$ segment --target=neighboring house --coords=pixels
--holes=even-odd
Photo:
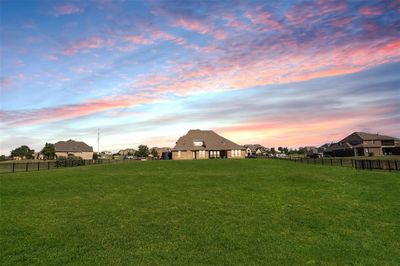
[[[325,155],[330,156],[380,156],[387,155],[398,154],[400,149],[400,140],[394,137],[384,135],[367,133],[363,132],[354,132],[348,136],[337,143],[331,144],[324,152]]]
[[[209,130],[201,130],[198,129],[194,130],[189,130],[187,134],[179,138],[175,146],[172,150],[172,160],[198,159],[221,158],[245,158],[245,148],[219,135],[213,131]]]
[[[44,154],[43,154],[40,152],[34,154],[34,159],[40,160],[44,160]]]
[[[268,149],[263,146],[259,144],[245,144],[244,146],[246,150],[246,155],[247,157],[252,156],[257,156],[265,154],[268,150]]]
[[[112,152],[110,151],[103,151],[99,153],[97,158],[100,159],[112,159]]]
[[[154,147],[149,150],[151,151],[152,149],[156,149],[157,153],[157,158],[153,158],[156,159],[166,159],[166,160],[170,159],[171,155],[171,148],[167,147],[160,147],[162,148],[156,147]]]
[[[319,147],[318,148],[318,153],[322,155],[323,156],[325,151],[330,147],[332,143],[326,143],[324,144]]]
[[[134,156],[134,155],[136,151],[135,149],[131,148],[126,148],[128,149],[123,149],[118,152],[117,154],[123,157],[126,156]]]
[[[304,146],[305,155],[306,157],[313,158],[319,158],[323,156],[324,155],[320,154],[318,148],[314,146],[306,146],[305,148]]]
[[[60,141],[54,144],[55,146],[56,157],[64,157],[73,156],[80,157],[85,160],[89,160],[93,159],[93,148],[85,143],[79,141],[70,140],[66,141]]]

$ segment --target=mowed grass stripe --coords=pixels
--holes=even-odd
[[[328,264],[400,264],[400,248],[398,237],[400,233],[400,173],[362,171],[346,168],[301,164],[287,161],[269,160],[209,160],[205,161],[164,161],[94,166],[0,175],[1,206],[1,265],[30,264],[246,264],[303,264],[307,263]]]

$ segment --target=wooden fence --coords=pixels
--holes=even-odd
[[[59,168],[72,167],[85,166],[90,165],[105,164],[118,163],[127,161],[131,160],[113,160],[109,159],[105,160],[98,159],[100,160],[60,160],[56,161],[36,162],[20,162],[0,163],[0,173],[9,173],[35,171],[39,171]]]
[[[356,169],[378,170],[393,171],[400,171],[400,160],[373,159],[352,159],[330,158],[307,158],[289,157],[286,158],[277,158],[280,159],[289,160],[297,162],[305,163],[310,164],[317,164],[335,166],[352,167]]]

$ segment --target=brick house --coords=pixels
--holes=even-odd
[[[259,144],[245,144],[244,146],[246,149],[246,154],[248,157],[251,156],[257,156],[265,154],[268,150],[268,149],[263,146]]]
[[[400,140],[394,137],[384,135],[367,133],[363,132],[354,132],[337,143],[331,144],[324,152],[325,155],[330,156],[370,156],[368,155],[379,156],[397,154],[399,153],[400,145]]]
[[[172,150],[172,159],[175,160],[204,159],[217,158],[245,158],[245,148],[219,135],[213,131],[209,130],[202,130],[197,129],[193,130],[189,130],[187,134],[179,138],[175,146]]]
[[[79,141],[69,140],[67,141],[60,141],[54,144],[55,145],[55,149],[56,157],[64,157],[73,156],[80,157],[85,160],[89,160],[93,159],[93,148],[85,143]]]

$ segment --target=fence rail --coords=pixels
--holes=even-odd
[[[121,163],[130,160],[122,160],[100,159],[98,160],[60,160],[56,161],[34,162],[20,162],[0,163],[0,173],[9,173],[34,171],[38,171],[54,169],[59,168],[74,167],[91,165],[104,164]]]
[[[373,159],[353,159],[319,158],[309,158],[289,157],[286,158],[279,158],[277,159],[289,160],[297,162],[305,163],[310,164],[317,164],[335,166],[352,167],[356,169],[378,170],[393,171],[400,171],[400,160]]]

